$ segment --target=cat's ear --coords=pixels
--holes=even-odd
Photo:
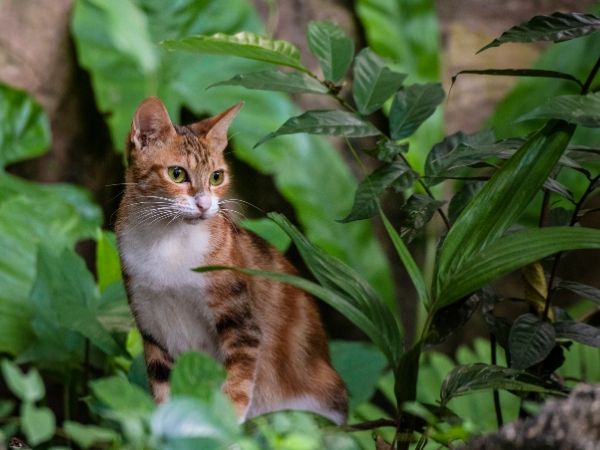
[[[229,127],[236,115],[244,104],[244,102],[240,102],[215,116],[205,119],[189,126],[196,135],[203,135],[209,143],[210,147],[222,152],[227,146],[228,141],[227,134]]]
[[[145,150],[151,145],[159,143],[164,143],[172,136],[176,133],[165,106],[158,97],[149,97],[142,102],[135,113],[132,123],[130,137],[131,142],[136,150]]]

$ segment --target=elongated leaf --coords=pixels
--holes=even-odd
[[[476,181],[474,182],[466,182],[452,198],[448,206],[448,217],[451,223],[454,223],[467,205],[482,188],[485,182],[480,181]]]
[[[567,122],[586,127],[600,127],[600,93],[593,93],[585,96],[579,95],[566,95],[554,97],[542,105],[530,112],[520,117],[517,121],[522,121],[534,119],[559,119]]]
[[[212,84],[208,88],[223,86],[242,86],[249,89],[277,91],[285,92],[295,94],[302,93],[327,94],[329,90],[317,80],[302,73],[294,72],[267,71],[252,72],[243,74],[239,74],[228,80]]]
[[[557,287],[560,289],[565,289],[570,291],[578,295],[583,298],[588,299],[600,305],[600,289],[582,283],[571,281],[561,280]]]
[[[435,302],[436,308],[450,304],[471,293],[488,283],[499,277],[525,265],[557,252],[573,249],[600,248],[600,230],[582,228],[560,227],[532,229],[515,233],[502,238],[483,249],[474,253],[450,277],[442,279]]]
[[[576,321],[562,321],[553,323],[554,328],[556,335],[556,337],[570,339],[589,346],[600,348],[600,331],[597,327]]]
[[[33,446],[35,446],[50,439],[54,434],[56,427],[54,414],[48,407],[37,407],[30,403],[23,403],[21,410],[21,414],[22,428],[27,438],[27,441]]]
[[[583,85],[579,79],[568,73],[549,70],[533,69],[483,69],[479,70],[463,70],[455,74],[452,78],[452,82],[453,84],[460,75],[469,74],[499,76],[513,76],[541,78],[548,78],[561,79],[571,81],[582,87]]]
[[[393,370],[394,374],[394,394],[399,410],[403,403],[416,401],[417,392],[417,385],[419,373],[419,361],[423,345],[422,341],[417,341],[412,348],[404,353]]]
[[[440,84],[432,83],[427,84],[414,84],[406,87],[399,91],[394,97],[390,112],[390,131],[392,138],[396,140],[405,138],[411,136],[424,121],[433,114],[438,105],[443,101],[445,94]]]
[[[520,370],[484,364],[472,364],[470,365],[458,366],[447,375],[443,382],[440,393],[440,399],[442,406],[446,405],[451,399],[463,395],[482,390],[495,389],[502,389],[514,391],[537,392],[558,395],[565,395],[561,386],[536,377]]]
[[[182,354],[178,357],[172,370],[170,379],[171,391],[172,397],[181,396],[196,397],[203,401],[208,402],[211,400],[213,393],[218,391],[225,378],[225,371],[219,364],[207,355],[194,352],[190,352]]]
[[[575,201],[573,195],[567,187],[555,179],[549,177],[543,184],[544,189],[557,194],[566,199],[574,203]]]
[[[505,32],[499,37],[479,50],[478,53],[487,49],[499,46],[508,42],[524,42],[547,41],[561,42],[590,34],[600,29],[600,18],[590,14],[556,12],[549,16],[537,16],[525,23],[513,27]]]
[[[517,219],[546,180],[564,150],[574,130],[573,126],[565,123],[553,121],[529,138],[478,193],[462,212],[449,232],[440,251],[438,271],[434,288],[438,289],[451,272],[460,271],[461,266],[473,253],[482,251],[501,236]]]
[[[338,110],[312,110],[295,117],[289,119],[277,130],[261,138],[255,145],[256,147],[275,137],[288,134],[305,133],[321,135],[333,135],[349,137],[362,137],[379,135],[380,131],[371,124],[352,113]]]
[[[353,97],[359,112],[364,115],[370,114],[378,109],[401,87],[406,75],[389,69],[381,58],[369,48],[367,47],[358,54],[355,60],[353,72]]]
[[[351,63],[354,55],[354,43],[337,24],[327,21],[311,21],[308,26],[307,38],[310,50],[318,59],[326,80],[337,82],[343,78]]]
[[[526,369],[537,363],[543,361],[549,354],[555,344],[555,334],[554,329],[550,323],[533,314],[528,313],[522,315],[516,319],[511,328],[509,336],[509,345],[511,360],[511,367],[518,370]]]
[[[269,39],[252,32],[240,32],[233,35],[218,33],[211,35],[200,35],[174,40],[167,40],[160,42],[163,47],[170,50],[182,50],[201,53],[235,56],[294,68],[303,72],[310,73],[300,62],[300,52],[294,45],[286,41]]]

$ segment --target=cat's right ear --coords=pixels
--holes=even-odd
[[[132,123],[130,137],[130,150],[146,151],[150,146],[163,144],[169,140],[176,132],[165,107],[161,100],[156,97],[149,97],[142,102],[135,113]]]

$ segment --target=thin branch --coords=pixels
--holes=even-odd
[[[498,429],[503,426],[503,419],[500,401],[498,389],[493,389],[493,399],[496,418]],[[496,336],[492,333],[490,333],[491,365],[497,365],[497,355]]]
[[[392,427],[396,428],[398,424],[396,420],[391,419],[387,418],[380,418],[380,419],[342,426],[341,428],[343,431],[350,432],[361,431],[375,429],[383,427]]]

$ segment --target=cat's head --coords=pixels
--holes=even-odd
[[[143,101],[135,113],[127,143],[129,165],[127,179],[127,189],[131,200],[129,206],[138,211],[142,220],[148,220],[177,222],[181,221],[192,222],[213,217],[219,212],[219,202],[228,191],[230,179],[229,171],[223,154],[227,144],[227,130],[243,103],[238,104],[215,116],[187,126],[178,126],[173,124],[163,103],[157,97],[150,97]]]

